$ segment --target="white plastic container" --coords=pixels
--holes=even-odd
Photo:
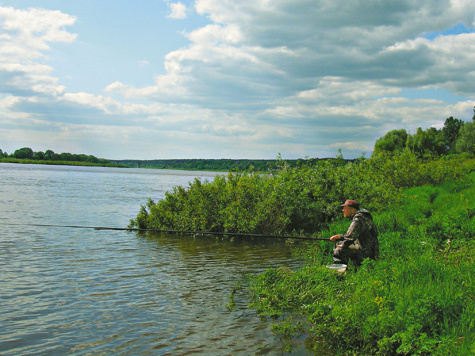
[[[330,264],[332,265],[327,265],[326,267],[333,271],[340,273],[346,272],[347,266],[346,264]]]

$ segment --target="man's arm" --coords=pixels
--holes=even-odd
[[[350,226],[345,234],[340,234],[340,239],[344,239],[344,240],[348,241],[348,244],[352,244],[360,238],[364,226],[360,220],[360,216],[359,218],[358,216],[353,219],[351,224],[350,225]]]

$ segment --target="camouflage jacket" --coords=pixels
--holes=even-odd
[[[344,246],[346,247],[352,244],[359,244],[364,258],[369,257],[375,259],[379,258],[379,249],[378,232],[373,220],[372,215],[365,209],[363,209],[358,211],[353,215],[351,224],[346,233],[340,235],[340,240],[344,240]]]

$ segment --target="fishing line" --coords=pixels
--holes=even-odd
[[[328,239],[311,237],[309,236],[289,236],[281,235],[261,234],[239,233],[222,232],[200,231],[169,230],[152,229],[130,228],[108,227],[94,226],[72,225],[43,224],[19,223],[0,223],[1,225],[20,226],[45,227],[62,228],[92,229],[97,230],[127,231],[138,232],[150,232],[165,233],[188,234],[214,235],[227,236],[257,237],[281,238],[290,239],[300,239],[332,242]]]

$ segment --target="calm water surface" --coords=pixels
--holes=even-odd
[[[0,355],[265,355],[286,355],[277,337],[271,333],[269,321],[260,318],[253,309],[247,309],[248,297],[245,289],[239,289],[236,295],[236,309],[227,308],[231,291],[246,281],[245,275],[278,266],[298,267],[302,262],[292,254],[296,245],[289,245],[283,240],[240,238],[228,239],[211,236],[184,236],[165,234],[139,235],[133,232],[55,227],[38,227],[30,224],[73,225],[125,227],[148,197],[158,200],[175,185],[186,185],[196,177],[212,180],[216,173],[157,170],[0,164]],[[308,354],[303,345],[292,354]]]

